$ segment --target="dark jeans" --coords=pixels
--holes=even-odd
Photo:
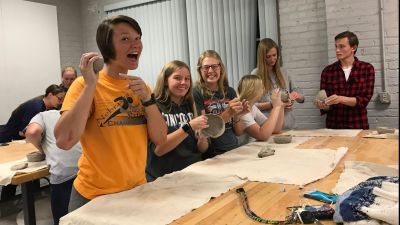
[[[51,196],[51,208],[53,216],[54,224],[57,225],[59,224],[59,220],[60,218],[68,213],[68,207],[70,199],[72,186],[73,184],[74,178],[59,184],[50,184]]]
[[[71,212],[79,208],[84,205],[90,201],[91,200],[84,197],[78,192],[77,191],[74,186],[72,186],[71,195],[69,204],[68,208],[68,212]]]

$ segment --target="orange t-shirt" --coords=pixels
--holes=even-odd
[[[131,90],[127,88],[128,80],[122,80],[114,79],[101,71],[99,77],[92,105],[92,109],[82,136],[81,135],[82,155],[78,163],[79,171],[77,177],[74,182],[74,186],[79,193],[86,198],[91,199],[95,198],[96,196],[118,192],[130,189],[146,182],[145,171],[147,152],[147,121],[145,117],[145,112],[138,95],[133,94]],[[70,87],[63,103],[61,111],[65,111],[70,110],[78,98],[84,86],[84,81],[83,77],[79,77]]]

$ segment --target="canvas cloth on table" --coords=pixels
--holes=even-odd
[[[292,143],[286,144],[276,144],[271,140],[267,142],[253,142],[221,155],[215,157],[192,165],[184,169],[184,171],[196,172],[200,171],[205,174],[213,175],[217,174],[222,175],[235,175],[248,180],[254,181],[301,185],[305,185],[327,176],[333,171],[337,164],[347,151],[348,147],[341,147],[337,149],[296,149],[297,146],[310,138],[304,137],[293,137]],[[275,154],[264,158],[259,158],[258,153],[261,149],[268,145],[275,150]]]
[[[150,183],[142,185],[130,190],[114,194],[100,196],[94,199],[82,207],[72,212],[61,218],[60,225],[79,225],[83,224],[88,225],[136,225],[167,224],[180,217],[201,206],[209,201],[211,197],[216,197],[230,189],[246,182],[235,176],[211,175],[193,172],[187,172],[179,171],[161,177]]]
[[[10,184],[13,176],[17,173],[27,173],[42,169],[47,167],[46,161],[44,160],[40,162],[28,162],[28,167],[24,169],[15,171],[11,170],[11,167],[16,164],[27,162],[26,156],[24,159],[17,160],[4,163],[0,163],[0,185],[6,185]]]
[[[387,139],[399,139],[399,130],[397,129],[396,128],[395,133],[389,134],[391,133],[382,134],[378,134],[378,132],[376,131],[372,131],[372,132],[368,134],[363,136],[365,138],[370,138]]]
[[[336,185],[331,191],[336,194],[340,195],[351,188],[364,181],[372,177],[379,176],[398,176],[399,172],[398,165],[391,165],[391,166],[380,164],[373,163],[362,161],[345,161],[345,167],[343,172],[342,172]]]
[[[324,128],[326,129],[305,130],[290,130],[283,133],[284,134],[290,134],[294,136],[301,137],[329,137],[333,136],[338,137],[355,137],[363,130],[359,129],[328,129]]]

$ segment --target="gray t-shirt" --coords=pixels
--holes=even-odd
[[[39,125],[43,128],[42,144],[42,148],[46,156],[46,161],[50,168],[49,170],[50,174],[50,184],[59,184],[69,180],[75,177],[78,171],[78,160],[81,155],[81,146],[79,142],[73,146],[70,150],[66,151],[58,148],[56,144],[56,139],[54,135],[54,128],[56,123],[60,117],[60,112],[57,110],[50,110],[39,113],[31,119],[30,124],[35,123]]]
[[[225,99],[220,91],[215,92],[212,97],[204,97],[201,91],[201,88],[196,86],[193,91],[193,93],[197,108],[200,112],[204,110],[206,114],[212,113],[218,115],[222,113],[223,111],[229,107],[229,101],[237,97],[235,90],[233,88],[229,87],[226,94]],[[232,119],[225,124],[225,131],[220,137],[216,138],[211,138],[211,143],[208,151],[215,155],[221,154],[238,147],[238,140],[236,136],[233,131],[233,121]]]
[[[294,106],[293,104],[292,111],[286,111],[284,115],[284,128],[282,129],[295,129],[296,127],[294,108],[295,104]],[[300,88],[295,84],[295,80],[293,79],[289,76],[285,75],[287,73],[283,73],[286,84],[288,88],[289,93],[293,91],[295,91],[302,94],[302,92]],[[271,102],[271,92],[267,93],[261,97],[260,102]],[[271,73],[271,79],[273,88],[279,88],[275,73]],[[264,115],[268,116],[271,110],[270,108],[269,110],[261,111],[265,114]],[[256,67],[251,73],[252,74],[256,75],[258,71]],[[281,68],[282,72],[283,71],[285,69]]]

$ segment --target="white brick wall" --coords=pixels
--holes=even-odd
[[[79,70],[78,66],[79,66],[80,57],[82,53],[82,37],[81,14],[80,10],[81,6],[80,0],[70,0],[66,1],[50,0],[29,0],[32,2],[42,3],[44,4],[53,5],[57,7],[57,15],[59,32],[60,50],[60,61],[61,63],[60,68],[69,65],[73,66]],[[62,77],[58,73],[57,76]]]
[[[357,56],[362,60],[370,62],[375,67],[376,73],[375,93],[368,107],[368,112],[371,128],[382,125],[399,127],[398,113],[399,109],[399,59],[398,12],[399,6],[397,0],[384,0],[385,7],[384,14],[385,19],[386,79],[387,89],[391,94],[392,103],[388,105],[381,104],[376,98],[376,93],[382,90],[382,84],[379,12],[379,0],[279,0],[279,10],[283,65],[286,71],[294,78],[305,94],[306,100],[305,104],[295,104],[298,128],[323,128],[325,120],[313,106],[312,101],[319,88],[320,74],[323,68],[335,60],[334,43],[334,36],[342,31],[351,30],[359,36],[360,44]],[[77,67],[82,52],[93,51],[98,51],[95,39],[95,35],[98,24],[105,16],[104,5],[119,2],[123,0],[71,0],[67,1],[47,0],[30,0],[33,1],[57,6],[60,42],[61,66],[71,64]]]
[[[324,127],[324,117],[319,116],[311,102],[316,92],[319,88],[320,74],[323,68],[329,63],[336,61],[334,46],[334,36],[343,31],[349,30],[357,34],[360,42],[356,56],[361,60],[369,62],[373,65],[376,71],[375,92],[368,107],[369,122],[371,127],[384,126],[399,127],[399,97],[399,88],[398,71],[399,67],[398,4],[398,0],[385,0],[384,18],[386,59],[386,78],[387,90],[391,95],[391,105],[383,105],[377,99],[377,93],[383,90],[382,83],[382,75],[380,29],[379,0],[309,0],[305,1],[287,0],[280,0],[279,5],[283,63],[289,74],[296,78],[298,84],[302,88],[307,101],[302,105],[296,105],[297,124],[299,128],[307,128]]]

